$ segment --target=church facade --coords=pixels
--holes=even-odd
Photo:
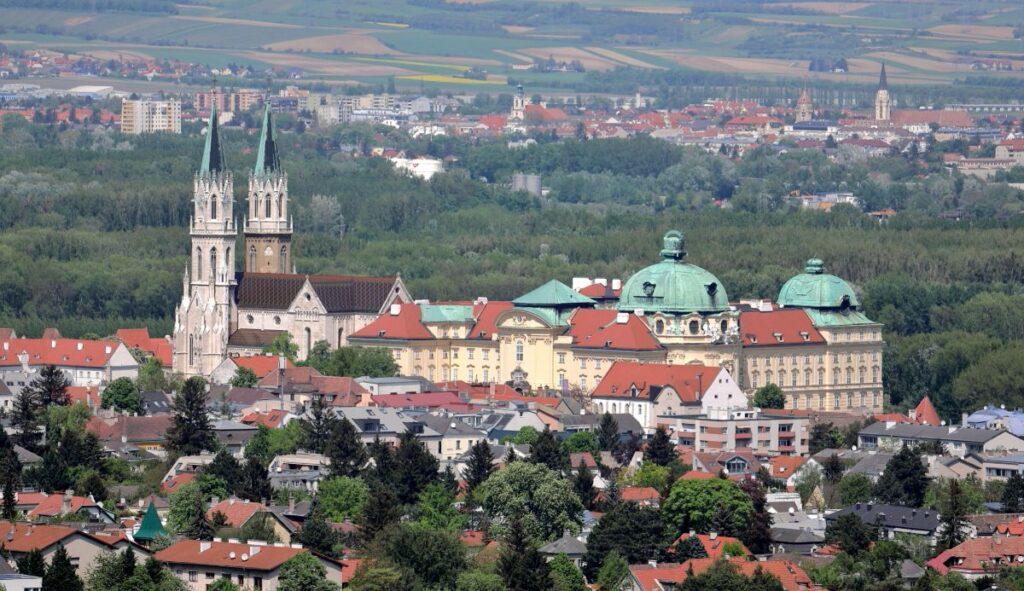
[[[242,273],[237,272],[235,248],[239,238],[234,209],[233,176],[225,165],[215,106],[211,110],[201,165],[193,180],[190,262],[183,276],[183,296],[175,311],[173,371],[186,376],[208,376],[226,357],[257,355],[280,334],[288,334],[298,347],[300,359],[306,357],[316,341],[326,341],[332,348],[348,345],[348,336],[368,325],[393,303],[407,303],[413,300],[399,277],[363,277],[339,275],[307,275],[295,273],[291,241],[293,226],[289,210],[288,179],[281,167],[269,108],[265,112],[255,168],[249,175],[247,201],[243,220]]]

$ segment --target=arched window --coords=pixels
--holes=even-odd
[[[210,282],[216,281],[216,276],[217,268],[216,264],[217,258],[216,248],[211,248],[209,258]]]
[[[698,334],[699,328],[699,322],[696,320],[691,320],[688,326],[689,332],[692,336]]]
[[[754,371],[753,373],[752,371],[751,383],[752,381],[751,386],[755,388],[759,387],[758,386],[759,380],[760,375],[758,371]]]
[[[280,251],[279,273],[288,273],[287,264],[287,246],[282,245]]]
[[[482,379],[483,383],[489,383],[490,381],[489,372],[489,368],[485,367],[482,370]]]
[[[768,369],[765,373],[765,381],[766,385],[772,383],[772,382],[774,376],[772,371]]]
[[[339,328],[337,332],[337,347],[341,347],[344,341],[344,330],[343,328]]]
[[[195,259],[196,269],[196,280],[200,280],[200,281],[204,279],[203,272],[203,267],[202,263],[203,261],[201,248],[197,246],[196,251]]]
[[[824,410],[825,406],[825,393],[820,393],[819,396],[818,406],[819,410]]]
[[[832,375],[832,385],[838,385],[839,383],[839,375],[840,373],[838,368],[833,368]]]
[[[311,328],[307,326],[304,330],[305,336],[305,354],[308,358],[312,346],[311,333]]]
[[[272,200],[269,195],[265,197],[265,218],[271,218],[271,204]]]
[[[660,335],[663,334],[665,325],[663,320],[659,319],[655,321],[655,330],[656,334]]]
[[[251,245],[249,251],[249,264],[248,271],[252,272],[256,272],[257,263],[256,262],[256,251],[255,246]]]
[[[217,219],[217,200],[215,196],[211,200],[210,217],[211,221]]]
[[[848,367],[846,369],[845,376],[846,380],[845,383],[848,384],[852,384],[853,382],[853,369],[852,367]]]

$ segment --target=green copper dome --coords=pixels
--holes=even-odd
[[[820,259],[815,258],[807,261],[804,273],[795,276],[786,282],[780,291],[777,302],[781,305],[787,307],[793,307],[846,310],[859,308],[859,302],[853,290],[847,282],[840,278],[830,274],[825,273],[824,264]]]
[[[696,312],[712,313],[726,311],[729,307],[728,296],[719,279],[704,269],[685,262],[684,239],[682,233],[674,230],[666,233],[663,239],[664,246],[660,253],[663,258],[661,262],[642,269],[627,280],[623,286],[618,307],[622,311],[660,312],[677,314]]]

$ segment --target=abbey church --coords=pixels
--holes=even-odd
[[[233,177],[225,164],[215,105],[211,110],[200,169],[194,176],[193,211],[190,224],[191,258],[183,277],[183,297],[175,312],[173,370],[179,374],[208,376],[226,357],[256,355],[277,336],[288,332],[299,348],[299,358],[305,358],[315,342],[326,341],[333,347],[347,345],[349,336],[372,322],[393,303],[409,303],[413,301],[400,278],[296,274],[291,241],[293,226],[289,210],[288,179],[281,167],[270,110],[265,110],[254,170],[249,174],[246,210],[243,220],[243,273],[236,270],[237,227],[234,214]]]

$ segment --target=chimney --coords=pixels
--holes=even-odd
[[[78,351],[82,351],[84,346],[83,343],[79,341],[79,342],[76,343],[76,350]]]
[[[717,532],[713,531],[712,531],[708,533],[710,541],[711,540],[715,540],[717,537]]]
[[[628,313],[622,312],[616,313],[616,324],[628,324]]]
[[[967,427],[967,425],[968,413],[964,412],[962,415],[961,420],[962,418],[962,423],[961,423],[963,427]]]
[[[658,565],[658,561],[653,559],[648,561],[648,565],[652,568],[657,568]]]
[[[288,508],[289,514],[294,514],[296,501],[294,496],[289,496],[288,501]]]
[[[57,342],[56,340],[51,340],[51,348],[54,349],[56,348]]]
[[[622,281],[623,280],[615,278],[617,279],[612,279],[612,283],[611,286],[613,291],[616,290],[620,290],[622,286]]]
[[[60,510],[61,514],[66,514],[70,512],[71,499],[73,495],[73,490],[67,490],[64,495],[61,502],[61,506]]]

